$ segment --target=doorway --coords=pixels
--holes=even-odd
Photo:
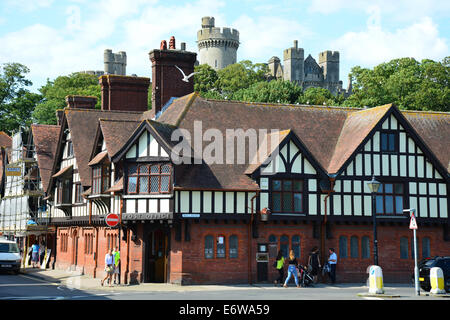
[[[145,278],[144,282],[158,283],[162,283],[166,282],[167,276],[168,247],[168,234],[162,229],[157,229],[153,230],[149,230],[147,234],[146,240],[145,259]]]

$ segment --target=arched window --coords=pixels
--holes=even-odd
[[[351,258],[358,258],[359,256],[359,242],[357,237],[355,236],[351,236],[350,241],[350,254]]]
[[[293,235],[291,242],[292,240],[292,245],[291,247],[294,252],[296,258],[300,258],[301,254],[300,240],[300,236],[296,235],[294,237]]]
[[[225,258],[226,256],[226,251],[225,236],[221,235],[217,236],[217,246],[216,257],[219,258]]]
[[[289,255],[289,239],[287,235],[282,235],[280,238],[280,249],[282,253],[283,257],[287,258]]]
[[[269,243],[275,243],[275,244],[277,243],[277,239],[275,235],[270,235],[268,239],[269,241]]]
[[[229,239],[229,258],[238,258],[238,238],[236,235],[232,235]]]
[[[348,256],[347,242],[347,237],[345,236],[340,236],[339,241],[339,257],[342,258],[347,258]]]
[[[209,235],[205,237],[205,257],[206,259],[210,259],[214,258],[214,240],[213,236]]]
[[[361,251],[362,257],[363,259],[367,259],[370,258],[370,240],[368,236],[363,236],[361,242]]]
[[[425,236],[422,240],[422,258],[427,258],[431,256],[430,252],[430,238],[426,237]]]
[[[400,258],[403,259],[407,259],[409,258],[408,251],[409,247],[408,246],[408,238],[404,237],[401,237],[400,240]]]

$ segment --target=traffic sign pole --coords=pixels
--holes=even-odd
[[[405,209],[404,212],[409,212],[410,214],[410,224],[409,228],[413,230],[414,252],[414,258],[415,264],[414,271],[415,285],[416,295],[420,296],[419,275],[419,273],[417,261],[417,241],[416,230],[418,229],[417,222],[415,217],[415,213],[416,209]]]

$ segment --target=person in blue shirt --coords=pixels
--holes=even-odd
[[[109,279],[109,285],[111,288],[112,284],[112,278],[114,271],[114,256],[112,253],[112,249],[111,250],[110,248],[105,256],[105,267],[106,275],[104,279],[102,280],[101,281],[101,285],[103,286],[105,280],[108,279]]]
[[[32,246],[32,266],[33,268],[37,268],[37,265],[39,261],[39,250],[40,248],[37,241],[35,241],[35,242]]]
[[[335,284],[336,280],[336,272],[337,256],[335,252],[334,248],[329,248],[329,256],[328,261],[330,268],[330,279],[332,284]]]

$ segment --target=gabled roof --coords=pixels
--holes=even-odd
[[[140,123],[140,121],[130,120],[121,120],[103,119],[99,119],[99,130],[101,130],[108,154],[110,160],[120,149],[128,140]]]
[[[6,147],[10,148],[12,145],[12,138],[6,133],[4,131],[0,131],[0,147]]]
[[[52,170],[55,158],[56,151],[57,147],[58,139],[61,127],[56,125],[47,125],[31,124],[31,132],[33,136],[33,141],[35,149],[43,190],[46,191],[48,187],[51,177]]]

